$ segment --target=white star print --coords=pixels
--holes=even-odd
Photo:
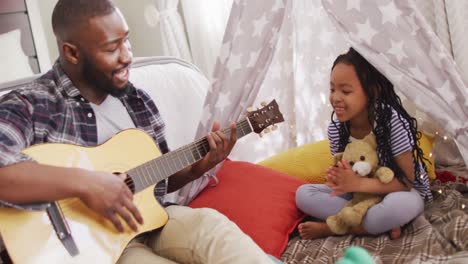
[[[281,79],[282,77],[281,75],[282,71],[282,67],[278,64],[280,63],[274,63],[269,69],[268,71],[271,77],[271,79]]]
[[[442,90],[440,92],[449,104],[454,103],[456,100],[456,96],[454,92],[451,88],[450,81],[448,80],[446,80],[443,85],[438,89]]]
[[[257,60],[259,55],[259,51],[254,51],[249,53],[249,60],[246,66],[247,67],[253,67],[255,64]]]
[[[397,21],[397,17],[398,19],[402,14],[402,13],[395,5],[393,1],[390,1],[388,5],[382,6],[379,7],[379,8],[382,13],[382,24],[384,24],[387,22],[389,22],[395,25],[396,25]]]
[[[241,21],[239,21],[235,30],[235,32],[233,32],[236,36],[240,36],[240,35],[244,34],[244,32],[242,28],[241,27],[241,23],[242,25]]]
[[[228,68],[229,68],[231,73],[235,70],[240,69],[242,67],[241,60],[241,54],[231,54],[231,58],[230,56],[228,63]]]
[[[402,59],[406,57],[406,55],[403,49],[404,42],[403,41],[397,42],[393,42],[395,41],[391,40],[391,47],[387,52],[395,56],[399,64],[400,62],[401,64]]]
[[[212,114],[211,108],[209,104],[207,104],[204,106],[203,113],[203,117],[205,117],[201,119],[202,127],[203,125],[206,129],[208,121],[211,120]]]
[[[216,103],[215,108],[219,110],[218,112],[222,113],[226,107],[230,106],[231,104],[231,102],[229,98],[229,93],[230,93],[229,91],[226,93],[221,92],[219,95],[218,99]]]
[[[268,19],[267,21],[266,17],[265,13],[264,13],[261,18],[253,21],[254,25],[254,29],[253,36],[261,35],[262,32],[264,28],[268,22]]]
[[[219,59],[222,65],[223,64],[224,64],[229,55],[230,51],[231,42],[229,41],[230,42],[225,42],[221,47],[220,52]]]
[[[356,33],[357,37],[365,41],[366,43],[371,44],[372,39],[377,33],[377,32],[370,24],[369,18],[365,20],[367,21],[363,24],[361,24],[357,23],[356,25],[358,29]]]

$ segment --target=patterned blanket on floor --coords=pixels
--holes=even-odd
[[[403,228],[401,237],[392,241],[387,234],[375,237],[367,236],[334,236],[323,239],[309,240],[302,240],[297,236],[293,237],[289,242],[285,251],[282,255],[282,259],[286,264],[313,263],[334,263],[342,256],[345,249],[353,245],[365,248],[371,255],[376,263],[468,263],[468,189],[466,185],[460,184],[450,184],[433,187],[435,201],[426,207],[425,212]]]

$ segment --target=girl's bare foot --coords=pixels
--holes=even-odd
[[[392,240],[397,239],[401,236],[401,228],[399,227],[395,227],[397,228],[393,228],[390,232],[390,237]]]
[[[298,225],[298,230],[300,235],[302,239],[314,239],[332,236],[333,234],[326,223],[322,222],[316,222],[308,221],[310,222],[305,222]]]

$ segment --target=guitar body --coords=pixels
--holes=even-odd
[[[76,257],[71,257],[58,238],[46,212],[42,211],[25,211],[9,208],[0,208],[0,231],[8,251],[14,263],[115,263],[131,239],[141,233],[159,228],[167,222],[168,215],[155,199],[153,191],[154,184],[134,195],[134,202],[144,218],[144,224],[140,226],[138,232],[134,232],[124,224],[126,229],[124,233],[118,232],[110,221],[89,209],[77,198],[61,200],[59,203],[74,240],[80,253]],[[130,129],[119,133],[103,144],[96,147],[82,147],[73,145],[56,143],[36,145],[23,151],[40,163],[50,165],[66,167],[75,167],[98,171],[117,172],[124,172],[161,155],[159,150],[153,139],[142,131],[135,129]]]

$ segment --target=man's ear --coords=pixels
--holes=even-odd
[[[70,63],[75,65],[78,64],[80,55],[80,53],[76,45],[72,44],[68,42],[65,42],[61,43],[63,55],[66,60]]]

